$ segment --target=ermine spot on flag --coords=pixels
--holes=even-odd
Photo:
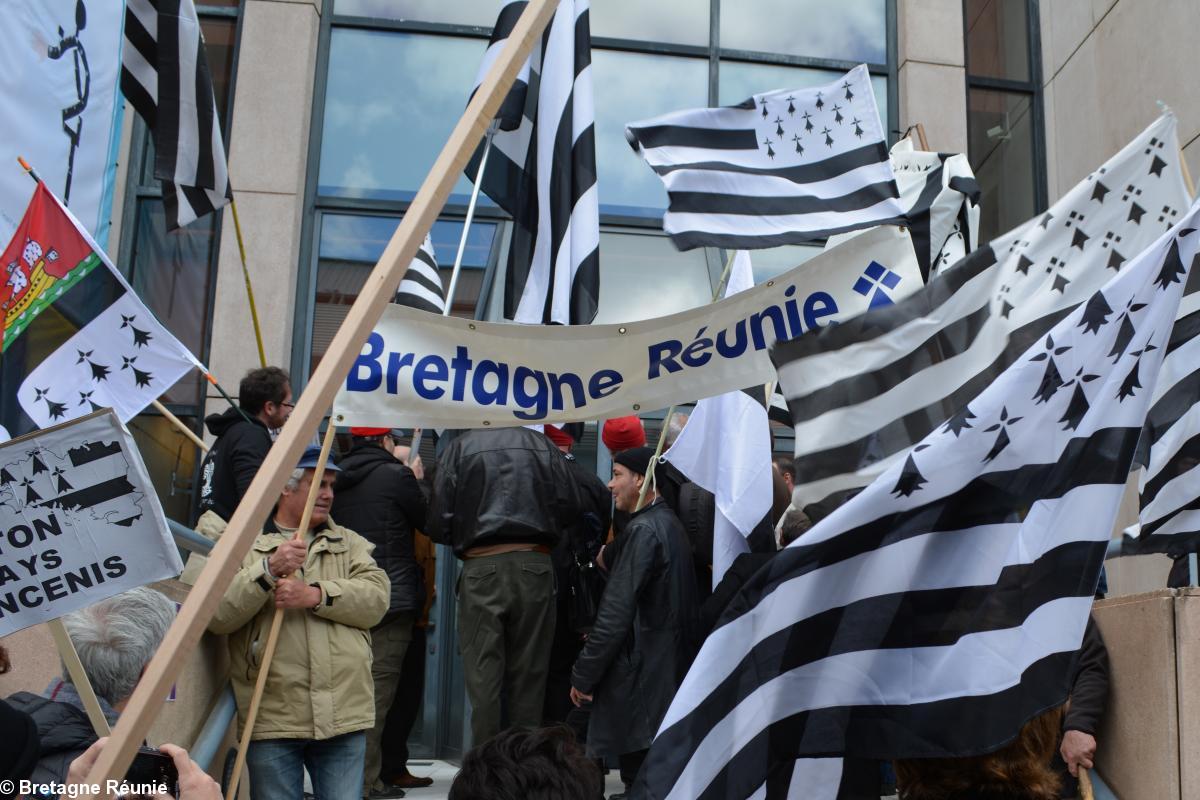
[[[41,183],[0,263],[4,264],[9,280],[0,291],[0,309],[4,314],[4,332],[0,358],[0,423],[13,435],[83,416],[103,407],[112,407],[123,422],[135,416],[193,367],[203,369],[195,357],[158,322],[77,222]]]
[[[803,90],[779,90],[753,96],[736,106],[686,110],[627,125],[625,134],[633,147],[664,182],[670,200],[663,227],[681,250],[704,246],[751,249],[810,241],[839,233],[903,219],[903,211],[867,69],[862,64],[831,84]]]

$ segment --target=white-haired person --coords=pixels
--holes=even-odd
[[[63,617],[63,622],[106,717],[113,726],[130,698],[146,666],[155,654],[175,616],[175,604],[164,595],[145,586],[112,597]],[[8,698],[8,703],[33,718],[40,738],[38,761],[30,778],[36,783],[62,783],[72,761],[98,740],[67,670],[63,669],[62,677],[55,678],[41,695],[21,691]]]

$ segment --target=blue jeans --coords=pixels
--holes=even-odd
[[[307,768],[312,781],[314,794],[317,800],[361,800],[362,778],[366,741],[364,730],[324,740],[298,739],[274,739],[251,741],[247,755],[252,800],[297,800],[303,796],[303,768]]]

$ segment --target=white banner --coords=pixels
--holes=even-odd
[[[765,283],[714,304],[659,318],[623,324],[560,327],[489,323],[443,317],[390,304],[353,365],[336,398],[333,412],[339,426],[471,428],[599,419],[648,411],[775,380],[767,349],[777,339],[790,338],[910,294],[922,284],[909,235],[899,228],[875,228]]]
[[[119,137],[120,110],[117,106],[124,2],[87,0],[0,0],[0,18],[5,21],[4,47],[0,49],[0,119],[4,119],[4,136],[0,138],[0,241],[7,242],[15,230],[33,193],[34,183],[17,164],[16,158],[21,155],[101,243],[107,238],[115,170],[115,152]]]
[[[0,444],[0,637],[63,615],[135,587],[178,575],[183,568],[153,487],[130,434],[109,409],[81,419]]]

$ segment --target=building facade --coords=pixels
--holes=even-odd
[[[736,103],[755,92],[822,83],[859,63],[867,63],[882,117],[893,141],[919,123],[930,150],[968,153],[983,190],[983,241],[1037,213],[1149,123],[1160,99],[1177,109],[1187,161],[1200,167],[1200,87],[1183,76],[1184,38],[1200,19],[1195,5],[1179,0],[988,0],[593,0],[591,11],[598,179],[602,230],[600,322],[615,322],[668,314],[707,302],[719,278],[723,254],[707,249],[678,253],[660,230],[666,192],[624,140],[623,124],[680,108]],[[498,6],[497,0],[198,0],[229,153],[229,166],[268,362],[288,368],[300,393],[465,106]],[[168,235],[145,127],[127,109],[109,250],[148,304],[229,390],[258,362],[232,208]],[[463,745],[463,708],[453,635],[453,563],[443,558],[421,743],[427,754],[454,755]],[[498,319],[509,223],[504,214],[484,197],[467,237],[463,273],[453,297],[453,314],[480,319]],[[198,459],[195,449],[156,414],[145,414],[132,423],[170,517],[190,520]],[[461,177],[432,234],[446,276],[462,233],[471,184]],[[201,417],[225,404],[201,379],[181,381],[163,402],[199,432]],[[802,262],[815,248],[789,247],[755,253],[759,280]],[[1121,564],[1109,581],[1128,591],[1160,584],[1161,558],[1145,566]]]

